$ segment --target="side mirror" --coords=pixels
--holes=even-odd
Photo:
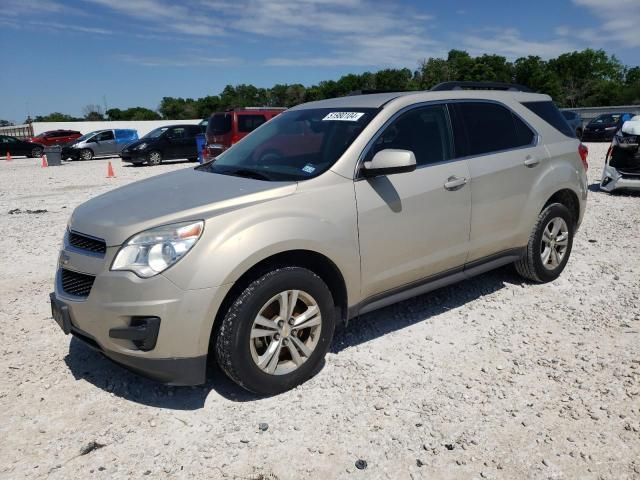
[[[384,149],[375,154],[372,160],[364,163],[361,172],[363,176],[369,178],[379,176],[410,172],[416,170],[416,161],[414,153],[408,150],[394,149]]]

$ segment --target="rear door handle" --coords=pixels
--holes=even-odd
[[[526,167],[531,168],[537,166],[540,162],[540,160],[534,156],[528,155],[525,159],[524,164]]]
[[[448,181],[444,184],[444,188],[449,191],[453,191],[457,190],[461,188],[467,183],[467,179],[465,178],[460,178],[455,176],[451,176],[446,180]]]

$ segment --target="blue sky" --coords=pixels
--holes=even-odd
[[[57,111],[80,116],[83,105],[107,103],[109,107],[143,106],[156,109],[162,96],[198,97],[219,93],[226,84],[249,83],[265,87],[278,83],[312,84],[324,79],[336,79],[343,74],[390,67],[417,67],[420,60],[432,56],[443,56],[452,48],[464,49],[473,54],[496,53],[512,59],[532,54],[547,58],[588,47],[605,49],[629,65],[640,65],[640,0],[540,0],[533,2],[487,0],[405,1],[351,0],[115,0],[0,0],[0,42],[5,60],[4,70],[0,72],[0,118],[21,123],[29,112],[32,116]]]

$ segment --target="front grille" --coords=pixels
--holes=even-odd
[[[95,276],[80,273],[65,269],[61,269],[61,279],[63,291],[68,294],[80,297],[88,297],[95,279]]]
[[[86,236],[77,232],[69,231],[69,244],[74,247],[83,250],[89,251],[94,253],[103,254],[106,252],[106,243],[102,240]]]

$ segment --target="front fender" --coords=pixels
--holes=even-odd
[[[335,264],[343,275],[349,297],[356,300],[359,295],[360,271],[356,211],[352,181],[328,186],[229,212],[207,220],[203,236],[196,245],[181,261],[164,273],[172,281],[184,289],[200,289],[232,284],[257,263],[273,255],[293,250],[309,250],[325,256]]]

